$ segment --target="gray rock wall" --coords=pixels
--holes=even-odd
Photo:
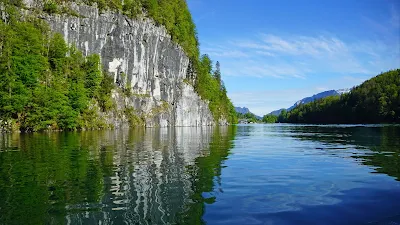
[[[199,98],[192,86],[183,82],[188,73],[189,59],[180,46],[174,43],[164,27],[155,25],[154,21],[148,18],[130,19],[121,14],[108,11],[100,13],[95,6],[79,5],[72,3],[68,7],[79,13],[82,17],[55,14],[51,15],[45,13],[40,16],[48,22],[52,30],[63,35],[67,43],[76,45],[85,55],[100,54],[104,69],[112,75],[116,84],[122,88],[131,88],[132,94],[128,97],[116,90],[112,94],[117,104],[117,111],[105,115],[107,121],[117,127],[125,126],[127,122],[125,115],[121,115],[125,108],[132,108],[145,119],[146,126],[191,126],[214,125],[214,120],[207,103]],[[26,6],[31,7],[38,7],[37,2],[30,0],[26,0]]]

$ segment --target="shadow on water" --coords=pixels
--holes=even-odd
[[[3,134],[0,138],[0,224],[126,224],[202,224],[205,204],[212,204],[216,196],[202,196],[203,192],[211,192],[219,186],[222,163],[230,153],[237,127],[222,127],[218,128],[204,127],[201,128],[175,128],[141,129],[89,132],[46,133],[40,134]]]

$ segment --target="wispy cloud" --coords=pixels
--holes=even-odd
[[[233,76],[238,76],[243,77],[241,76],[256,77],[272,77],[281,79],[288,78],[298,78],[305,79],[305,71],[300,68],[296,67],[296,65],[291,65],[283,62],[279,63],[270,64],[252,60],[242,60],[237,62],[236,61],[232,63],[228,62],[222,65],[224,75]]]
[[[240,50],[236,49],[229,48],[218,46],[214,47],[208,47],[201,49],[209,55],[213,57],[217,57],[219,58],[221,57],[226,58],[224,57],[231,58],[243,58],[250,57],[246,53]]]
[[[254,49],[258,52],[263,53],[269,55],[275,55],[279,54],[288,55],[307,55],[317,57],[328,54],[335,54],[340,53],[347,52],[347,47],[345,43],[338,39],[333,37],[326,37],[322,36],[316,37],[311,37],[295,35],[288,37],[280,37],[275,35],[269,34],[260,34],[255,40],[249,41],[243,41],[241,42],[233,41],[230,43],[235,43],[236,47],[241,48],[250,49]]]
[[[373,35],[353,37],[325,32],[315,35],[293,34],[282,35],[271,33],[259,33],[249,37],[233,37],[229,40],[223,40],[219,43],[202,46],[202,51],[211,55],[214,59],[219,60],[225,69],[223,74],[229,76],[246,76],[263,77],[307,79],[311,75],[333,73],[345,75],[358,74],[374,75],[386,70],[400,67],[400,12],[394,5],[387,9],[390,15],[385,19],[378,21],[363,15],[359,18]]]
[[[396,61],[400,62],[400,54],[388,44],[380,40],[368,40],[346,41],[333,35],[329,36],[325,35],[313,36],[296,35],[282,36],[271,34],[259,34],[248,40],[236,40],[228,41],[224,44],[217,47],[208,47],[204,48],[212,57],[219,58],[225,58],[222,63],[227,65],[228,71],[225,75],[234,76],[247,76],[264,77],[287,78],[306,78],[310,74],[338,73],[345,74],[373,74],[385,70],[385,66],[383,62],[391,62],[394,68],[400,66]]]

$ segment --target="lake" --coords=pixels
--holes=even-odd
[[[20,134],[0,134],[0,224],[308,224],[400,224],[400,126],[375,125],[340,125],[324,126],[279,124],[273,125],[254,124],[226,127],[160,128],[100,131]]]

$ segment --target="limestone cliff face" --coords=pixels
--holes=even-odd
[[[41,17],[48,22],[53,31],[62,33],[67,43],[76,45],[85,55],[100,54],[104,69],[112,75],[116,84],[122,88],[129,88],[131,93],[128,97],[117,89],[113,91],[113,97],[117,104],[117,108],[114,112],[103,115],[109,123],[117,127],[127,125],[128,118],[122,112],[127,108],[133,109],[135,113],[145,120],[145,126],[191,126],[214,125],[214,120],[207,103],[200,98],[191,85],[183,81],[193,81],[194,75],[189,70],[189,59],[180,46],[174,43],[164,27],[156,25],[153,20],[146,18],[132,20],[121,14],[113,12],[100,12],[95,6],[79,5],[72,3],[68,6],[82,16],[78,17],[55,14],[51,15],[43,13]],[[25,0],[25,4],[29,7],[41,7],[31,0]],[[219,123],[226,123],[224,120]]]

